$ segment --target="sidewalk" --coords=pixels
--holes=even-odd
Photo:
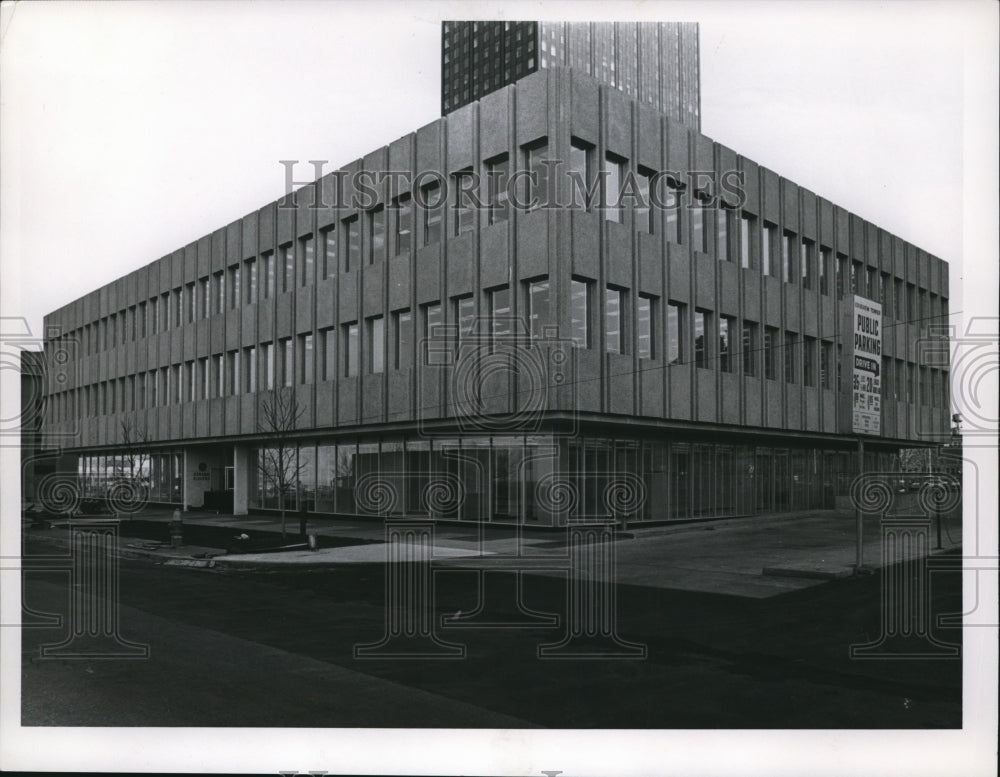
[[[617,582],[646,587],[715,593],[754,598],[765,598],[854,574],[856,551],[856,524],[853,512],[813,511],[794,514],[775,514],[664,526],[631,526],[616,542]],[[384,526],[378,521],[308,517],[308,533],[358,543],[318,549],[249,554],[226,554],[223,549],[186,545],[176,548],[127,536],[128,519],[124,519],[119,551],[123,556],[151,558],[170,565],[230,570],[317,570],[333,565],[386,563],[388,556]],[[432,558],[436,565],[489,569],[521,569],[530,574],[565,576],[568,563],[565,532],[525,529],[518,544],[515,526],[487,526],[481,539],[478,525],[435,525]],[[268,516],[236,516],[192,511],[183,515],[184,524],[224,528],[233,532],[280,533],[280,518]],[[863,564],[872,571],[883,566],[880,518],[868,515],[863,528]],[[942,522],[942,548],[938,551],[933,521],[928,545],[932,555],[961,547],[961,514],[957,511]],[[173,515],[171,510],[149,510],[136,515],[134,521],[168,522]],[[290,542],[298,538],[298,513],[285,520]],[[33,535],[52,538],[52,531],[31,530]]]

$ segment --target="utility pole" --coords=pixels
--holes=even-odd
[[[863,512],[859,503],[856,507],[856,572],[860,572],[863,566]],[[860,478],[864,473],[864,442],[863,438],[860,434],[858,437],[858,477]]]

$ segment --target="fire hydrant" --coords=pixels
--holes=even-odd
[[[182,522],[180,511],[179,509],[175,509],[169,524],[171,547],[178,547],[183,545]]]

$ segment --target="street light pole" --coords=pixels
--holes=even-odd
[[[863,565],[863,513],[860,502],[856,506],[856,571],[860,572]],[[864,472],[864,442],[863,437],[859,434],[858,441],[858,477],[860,478]]]

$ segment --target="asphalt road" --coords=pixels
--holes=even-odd
[[[69,623],[23,629],[22,725],[185,726],[683,728],[961,728],[961,659],[851,659],[849,645],[873,641],[881,632],[880,575],[842,579],[763,600],[626,585],[618,585],[618,634],[626,641],[647,646],[644,659],[539,659],[538,645],[559,642],[566,626],[439,630],[442,641],[466,646],[459,659],[354,658],[354,645],[378,642],[385,632],[385,566],[357,564],[311,572],[227,573],[122,559],[120,563],[120,635],[149,647],[148,659],[40,659],[40,646],[65,640]],[[24,603],[35,612],[68,614],[72,583],[66,571],[31,571],[24,574]],[[436,573],[438,614],[474,611],[478,597],[475,573],[451,569]],[[522,601],[531,610],[565,616],[565,580],[526,574]],[[961,612],[961,580],[956,571],[932,574],[931,613]],[[66,553],[65,548],[33,541],[27,554]],[[494,603],[501,618],[520,615],[508,599]],[[935,631],[941,641],[960,643],[959,628]]]

